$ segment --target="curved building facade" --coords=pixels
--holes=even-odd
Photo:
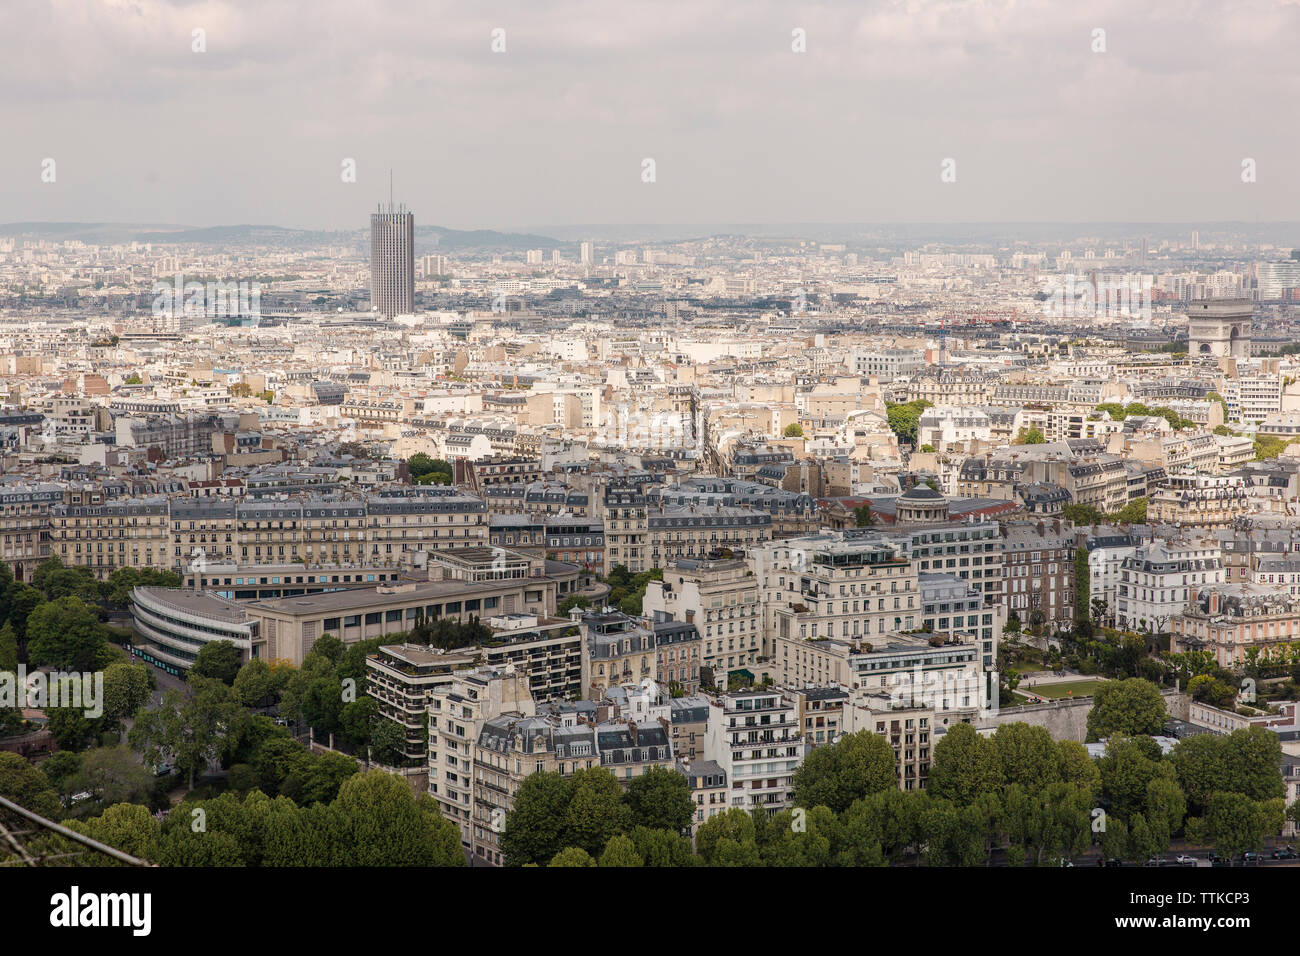
[[[150,587],[138,587],[132,590],[132,611],[134,627],[137,635],[136,650],[160,664],[183,670],[193,666],[198,653],[207,643],[224,640],[232,642],[247,660],[258,629],[258,622],[249,618],[242,606],[210,592]]]

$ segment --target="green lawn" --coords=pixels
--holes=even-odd
[[[1040,685],[1031,688],[1024,681],[1017,687],[1016,694],[1032,694],[1050,699],[1088,697],[1092,696],[1098,686],[1106,681],[1100,678],[1089,678],[1083,680]]]

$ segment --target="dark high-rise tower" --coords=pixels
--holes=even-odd
[[[378,211],[370,216],[371,233],[370,296],[371,306],[387,317],[415,313],[414,280],[414,222],[412,213],[390,202],[386,209],[381,205]]]

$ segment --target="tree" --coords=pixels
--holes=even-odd
[[[82,834],[137,858],[150,859],[161,831],[161,825],[147,807],[130,803],[120,803],[107,807],[101,815],[84,821],[69,821],[66,825]],[[105,859],[96,861],[96,865],[118,865],[116,860]]]
[[[289,680],[289,672],[282,668],[274,668],[261,658],[252,658],[240,668],[239,672],[235,678],[233,686],[240,703],[249,708],[272,706]]]
[[[928,787],[933,796],[953,801],[958,806],[970,805],[982,793],[997,793],[1002,784],[1001,754],[991,738],[981,736],[969,723],[955,723],[934,745]]]
[[[665,830],[655,830],[639,825],[630,834],[637,853],[647,867],[680,867],[692,865],[694,860],[690,836]]]
[[[142,568],[122,567],[114,570],[99,587],[101,599],[111,606],[124,609],[129,606],[131,591],[137,587],[152,587],[175,588],[180,587],[183,582],[181,575],[175,572],[154,568]]]
[[[232,687],[242,665],[242,656],[240,650],[230,640],[219,640],[206,643],[200,648],[190,672],[198,676],[219,680]]]
[[[799,817],[789,810],[777,814],[765,829],[770,835],[762,843],[762,861],[768,866],[793,867],[830,866],[836,863],[838,852],[844,841],[844,826],[827,807],[819,806],[806,810],[798,810]]]
[[[712,817],[701,825],[696,834],[696,848],[703,862],[710,866],[760,866],[760,854],[756,839],[756,832],[753,818],[742,809],[734,807]]]
[[[645,864],[637,852],[634,842],[629,836],[619,834],[609,840],[604,851],[599,858],[599,866],[603,868],[621,868],[640,867]]]
[[[18,643],[16,630],[11,622],[5,620],[0,629],[0,673],[16,673],[18,666]]]
[[[569,784],[556,772],[540,772],[528,775],[520,785],[513,807],[506,817],[500,837],[500,844],[506,865],[544,864],[555,856],[564,847],[561,841],[563,822],[569,802]]]
[[[65,795],[75,792],[77,788],[69,785],[81,766],[83,755],[71,751],[61,750],[54,753],[41,764],[40,769],[45,775],[54,789],[61,795]]]
[[[866,731],[841,736],[835,743],[814,749],[794,774],[794,798],[798,807],[826,806],[834,812],[842,812],[856,800],[868,795],[898,786],[897,761],[893,750],[882,736]]]
[[[102,730],[102,720],[98,718],[90,718],[85,706],[46,706],[47,727],[60,748],[74,751],[84,749]],[[51,686],[51,699],[68,699],[65,695],[68,690],[57,690]],[[70,681],[64,680],[62,684],[67,685]]]
[[[280,783],[280,792],[301,806],[310,806],[316,804],[327,804],[335,800],[345,783],[359,772],[359,764],[355,759],[344,754],[328,752],[321,754],[315,754],[298,745],[296,752],[290,760],[287,774]],[[259,770],[259,780],[265,781]]]
[[[798,423],[791,423],[784,428],[783,433],[784,437],[791,438],[803,438],[803,427]]]
[[[393,766],[400,764],[404,759],[406,744],[405,730],[393,720],[377,716],[377,710],[371,724],[369,742],[372,758],[382,764]]]
[[[1149,737],[1130,738],[1117,735],[1110,738],[1105,752],[1098,762],[1101,778],[1101,792],[1114,816],[1125,819],[1147,811],[1151,783],[1162,780],[1176,782],[1176,771],[1171,763],[1163,759],[1160,749]]]
[[[925,408],[930,407],[931,403],[924,400],[916,400],[906,403],[886,403],[887,422],[891,430],[894,431],[899,441],[911,445],[916,443],[919,419]]]
[[[1226,736],[1206,734],[1186,738],[1176,745],[1169,757],[1193,813],[1203,812],[1216,792],[1232,792],[1260,801],[1282,796],[1286,788],[1280,772],[1281,746],[1276,734],[1261,727],[1242,728]]]
[[[580,848],[567,848],[554,855],[547,867],[593,867],[597,865],[588,852]]]
[[[145,804],[153,784],[153,777],[136,759],[134,754],[125,747],[107,747],[93,749],[85,754],[78,770],[72,779],[75,788],[91,792],[103,807],[127,802]]]
[[[57,669],[82,672],[96,672],[105,662],[107,632],[95,613],[77,596],[65,596],[39,605],[28,617],[26,623],[29,662],[38,665],[48,665]]]
[[[1004,785],[1019,785],[1031,795],[1049,784],[1059,782],[1061,778],[1059,762],[1061,755],[1046,728],[1016,722],[1000,725],[991,739],[997,752]]]
[[[1089,610],[1090,604],[1090,582],[1089,557],[1087,549],[1083,547],[1075,548],[1074,567],[1075,600],[1074,605],[1074,623],[1076,634],[1085,628],[1090,624]],[[1086,636],[1092,636],[1090,632]]]
[[[562,617],[567,617],[570,611],[575,607],[581,608],[585,610],[591,608],[591,601],[582,595],[568,595],[557,607],[557,616]]]
[[[1221,792],[1211,795],[1199,834],[1225,856],[1234,857],[1248,850],[1258,851],[1262,848],[1265,838],[1280,831],[1282,822],[1281,801],[1254,801],[1243,794],[1232,792]]]
[[[1168,718],[1163,699],[1158,688],[1149,681],[1137,677],[1121,681],[1111,681],[1101,684],[1094,693],[1093,706],[1087,717],[1088,739],[1094,741],[1104,739],[1114,734],[1129,736],[1145,735],[1152,736],[1160,734]]]
[[[381,771],[371,771],[352,776],[344,782],[332,807],[342,815],[342,827],[351,856],[347,864],[357,866],[465,866],[458,827],[439,812],[434,801],[425,793],[416,798],[404,779]]]
[[[611,837],[631,828],[631,813],[622,800],[622,789],[613,774],[602,766],[578,770],[569,780],[569,799],[564,818],[563,842],[566,847],[581,847],[594,856],[600,852]]]
[[[1147,520],[1147,511],[1148,499],[1144,496],[1132,500],[1123,508],[1112,516],[1115,521],[1126,524],[1145,524]]]
[[[156,708],[141,710],[136,717],[128,738],[131,746],[144,757],[146,763],[155,767],[171,759],[179,771],[187,776],[192,789],[196,777],[216,761],[224,746],[227,729],[237,716],[238,706],[231,689],[218,681],[191,675],[190,682],[193,692],[187,700],[176,690],[169,690]]]
[[[1073,503],[1062,506],[1062,515],[1073,524],[1080,526],[1089,526],[1099,524],[1104,521],[1104,515],[1093,506]]]
[[[99,586],[92,572],[87,568],[80,566],[68,567],[56,556],[51,556],[35,568],[32,574],[32,583],[44,596],[46,600],[53,601],[63,597],[76,596],[87,602],[93,602],[99,599]]]
[[[860,528],[870,526],[872,519],[870,504],[865,503],[854,508],[853,511],[855,526]]]
[[[651,829],[681,832],[689,828],[695,808],[685,776],[677,771],[659,767],[651,767],[629,783],[623,798],[631,812],[633,825],[640,825]]]
[[[38,589],[28,584],[19,582],[15,584],[8,595],[8,623],[12,624],[20,644],[27,640],[27,623],[32,612],[44,602],[44,596]]]
[[[1035,426],[1027,426],[1020,429],[1012,444],[1019,445],[1033,445],[1046,443],[1046,439],[1042,431]]]
[[[146,704],[156,686],[156,679],[152,668],[146,664],[132,664],[125,661],[116,661],[104,669],[104,686],[103,719],[105,726],[120,731],[121,723]]]
[[[407,468],[412,481],[417,484],[443,484],[448,485],[452,483],[454,474],[452,466],[444,460],[434,459],[423,453],[417,453],[407,460]]]
[[[44,774],[20,755],[0,750],[0,795],[34,812],[52,819],[59,815],[60,807],[58,797]]]

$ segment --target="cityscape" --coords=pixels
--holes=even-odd
[[[663,149],[626,147],[628,116],[608,120],[625,184],[591,172],[590,189],[609,191],[609,223],[569,179],[505,180],[494,156],[424,154],[425,130],[383,157],[322,149],[319,171],[214,172],[197,195],[160,153],[144,178],[97,182],[66,138],[47,149],[26,106],[14,113],[28,157],[0,203],[0,871],[54,873],[51,927],[150,927],[140,908],[117,913],[68,874],[247,868],[451,867],[500,873],[527,868],[777,867],[984,868],[991,887],[1023,870],[1101,868],[1126,888],[1096,903],[1107,927],[1249,928],[1271,909],[1186,891],[1267,886],[1300,861],[1300,193],[1266,179],[1295,154],[1294,131],[1273,131],[1249,151],[1224,130],[1218,174],[1198,206],[1194,170],[1097,193],[1092,222],[1027,172],[1023,197],[984,170],[993,147],[1024,151],[1008,125],[924,161],[929,184],[900,179],[896,198],[859,202],[834,159],[799,189],[845,191],[839,219],[816,200],[804,216],[741,168],[734,189],[690,168],[697,115]],[[221,49],[259,21],[242,11],[192,27],[185,3],[34,5],[81,37],[146,15],[190,57],[215,57],[224,96],[249,96],[259,69]],[[556,81],[524,26],[449,26],[449,44],[472,34],[480,57],[511,57],[510,91],[476,89],[460,109],[516,109]],[[625,81],[611,50],[640,63],[661,34],[698,17],[668,5],[660,28],[637,8],[591,48],[615,90]],[[903,3],[863,16],[859,29],[945,50],[944,4]],[[568,125],[591,93],[576,84],[556,106],[554,135],[529,116],[497,146],[587,150]],[[313,120],[388,138],[406,93],[393,93],[393,112],[363,117],[352,98]],[[832,38],[789,12],[772,45],[783,56],[812,60]],[[1123,29],[1076,29],[1074,57],[1137,59]],[[1260,1],[1267,23],[1295,27],[1300,6]],[[48,105],[50,123],[81,95],[77,73]],[[997,56],[972,40],[971,63],[998,70]],[[401,5],[381,4],[375,22],[400,23]],[[274,3],[264,22],[279,24],[295,5]],[[729,102],[710,78],[701,100]],[[826,25],[855,15],[829,3]],[[976,4],[1001,23],[1008,5]]]

